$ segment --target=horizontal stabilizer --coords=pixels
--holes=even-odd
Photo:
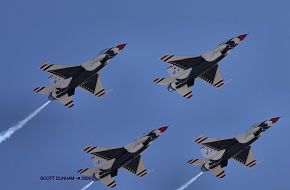
[[[189,85],[184,85],[181,87],[176,89],[177,93],[184,97],[185,98],[189,99],[190,98],[192,97],[192,90],[187,86]]]
[[[224,169],[219,165],[214,168],[210,170],[215,176],[221,179],[225,177],[226,174],[225,173]]]
[[[111,188],[117,187],[116,186],[116,182],[114,178],[110,175],[108,175],[105,177],[100,179],[101,182],[107,186]]]
[[[73,100],[72,100],[71,96],[68,96],[68,94],[64,94],[66,95],[59,97],[61,98],[57,98],[58,101],[62,104],[68,108],[70,108],[74,106]]]

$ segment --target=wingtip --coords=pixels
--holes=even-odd
[[[38,67],[41,69],[42,69],[48,65],[49,64],[45,63],[43,64],[42,64]]]
[[[163,55],[160,57],[160,60],[166,59],[165,58],[169,55],[167,54]]]
[[[165,62],[169,60],[169,59],[173,57],[173,55],[165,54],[167,55],[163,55],[160,59],[160,60]]]
[[[49,68],[53,66],[53,64],[52,64],[44,63],[46,64],[42,64],[40,67],[40,69],[45,71],[49,69]]]
[[[85,152],[86,152],[93,147],[92,145],[88,145],[84,147],[83,150]]]
[[[193,98],[191,97],[193,96],[191,91],[187,93],[182,96],[187,99]]]
[[[165,79],[163,78],[157,78],[154,80],[152,81],[157,84],[161,82],[161,81]]]

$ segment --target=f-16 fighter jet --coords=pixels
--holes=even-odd
[[[234,138],[227,139],[209,138],[205,138],[201,137],[194,140],[197,143],[202,145],[212,152],[208,154],[209,156],[202,159],[193,159],[188,161],[189,164],[197,165],[201,165],[201,170],[205,172],[209,171],[219,178],[225,178],[225,172],[223,168],[227,166],[228,160],[232,159],[248,167],[254,167],[256,164],[256,160],[255,160],[251,145],[253,143],[261,136],[263,132],[270,128],[272,124],[276,123],[280,119],[277,117],[265,121],[257,125],[256,125],[247,132],[238,136]]]
[[[123,50],[126,44],[120,44],[118,46],[101,51],[98,56],[94,59],[86,62],[78,66],[67,66],[51,64],[43,64],[39,68],[52,74],[52,77],[55,77],[61,81],[59,81],[51,87],[38,87],[33,90],[36,92],[42,94],[49,94],[49,100],[57,100],[64,105],[70,109],[74,104],[71,96],[75,94],[75,89],[78,87],[82,88],[82,89],[99,97],[103,96],[105,93],[102,83],[100,79],[99,72],[102,69],[107,65],[110,60]]]
[[[195,57],[189,56],[185,56],[165,55],[161,57],[161,60],[169,64],[170,66],[167,70],[170,76],[171,77],[165,78],[158,78],[153,81],[156,83],[162,85],[166,85],[169,91],[175,91],[179,94],[185,98],[192,98],[192,92],[191,88],[194,84],[196,78],[200,79],[218,88],[223,86],[224,84],[218,64],[222,59],[226,57],[231,50],[244,40],[247,35],[245,34],[228,40],[220,44],[214,49],[199,56]]]
[[[117,176],[118,170],[120,167],[140,177],[146,176],[147,172],[140,154],[149,147],[151,143],[167,130],[168,127],[161,127],[161,128],[154,130],[149,133],[142,136],[133,142],[121,148],[112,148],[114,149],[109,148],[93,147],[89,146],[83,149],[85,152],[93,155],[92,159],[99,161],[96,167],[91,169],[87,168],[78,170],[78,173],[85,175],[92,176],[92,180],[95,181],[99,180],[100,181],[107,186],[111,188],[115,187],[116,183],[114,177]]]

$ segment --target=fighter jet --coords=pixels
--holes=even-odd
[[[140,177],[146,176],[147,172],[140,154],[149,147],[151,143],[167,130],[168,127],[162,127],[152,131],[147,134],[143,135],[139,138],[131,143],[121,148],[105,148],[88,146],[82,150],[94,156],[91,158],[96,161],[96,167],[91,169],[87,168],[78,170],[77,172],[84,175],[91,176],[93,181],[99,181],[111,188],[116,187],[116,182],[114,178],[117,174],[120,167]]]
[[[205,172],[209,171],[219,178],[225,178],[225,172],[223,168],[228,165],[228,160],[232,159],[250,168],[256,166],[256,162],[251,145],[253,143],[258,139],[259,139],[263,132],[270,128],[272,124],[276,123],[279,119],[279,117],[264,121],[253,127],[247,132],[243,134],[237,136],[233,138],[228,139],[210,138],[200,137],[194,140],[197,143],[202,145],[207,148],[209,152],[209,156],[201,159],[192,159],[187,162],[190,164],[197,165],[201,165],[201,171]]]
[[[78,87],[88,92],[93,94],[98,97],[105,95],[105,91],[101,82],[99,74],[100,70],[106,66],[110,60],[123,50],[126,44],[121,44],[116,47],[105,49],[99,53],[95,59],[88,61],[84,63],[79,66],[67,66],[51,64],[46,63],[40,66],[40,69],[52,74],[52,76],[50,77],[56,78],[56,81],[52,87],[38,87],[33,90],[40,94],[49,94],[49,100],[57,100],[64,105],[70,109],[74,104],[71,96],[75,94],[75,89]]]
[[[194,84],[196,78],[200,79],[218,88],[222,87],[224,85],[224,81],[221,76],[221,74],[218,63],[229,54],[230,51],[235,47],[242,41],[244,40],[247,35],[243,34],[233,38],[221,43],[214,49],[199,56],[195,57],[189,56],[185,56],[165,55],[161,57],[162,61],[167,63],[171,66],[167,70],[170,76],[171,77],[165,78],[158,78],[153,81],[158,84],[167,86],[168,91],[175,91],[179,94],[185,98],[192,98],[192,92],[191,88]]]

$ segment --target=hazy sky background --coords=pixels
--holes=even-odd
[[[0,57],[1,61],[0,78],[2,82],[0,103],[1,121],[0,131],[4,131],[47,101],[47,97],[36,94],[32,90],[37,86],[48,85],[47,74],[39,69],[39,65],[46,61],[51,63],[76,65],[95,57],[102,49],[127,42],[126,48],[100,73],[105,89],[113,89],[106,97],[98,98],[81,90],[76,91],[74,108],[69,110],[57,102],[53,102],[33,120],[11,138],[0,145],[0,189],[37,189],[46,190],[57,189],[78,190],[89,181],[40,181],[39,176],[62,175],[75,175],[78,169],[93,166],[87,154],[81,150],[87,145],[114,147],[123,146],[147,131],[166,125],[171,126],[167,133],[157,140],[150,149],[143,154],[146,167],[155,171],[143,179],[121,170],[116,178],[118,185],[116,189],[161,190],[174,190],[200,172],[200,168],[187,165],[188,159],[201,157],[199,146],[192,142],[192,139],[202,134],[211,137],[233,137],[249,129],[251,125],[275,116],[282,116],[281,120],[270,129],[253,147],[256,160],[265,160],[255,168],[251,170],[231,160],[226,170],[227,177],[221,181],[207,172],[188,189],[228,189],[243,190],[246,186],[252,189],[289,189],[289,136],[290,132],[289,101],[290,89],[289,42],[290,32],[289,15],[289,1],[232,1],[228,0],[214,1],[205,0],[201,1],[148,1],[49,0],[1,0],[0,5]],[[178,55],[198,55],[213,48],[220,42],[243,33],[249,33],[248,37],[238,46],[231,53],[221,64],[222,78],[233,81],[221,89],[217,89],[201,81],[197,81],[193,89],[193,99],[186,100],[160,86],[156,85],[152,82],[155,78],[167,75],[166,71],[167,65],[159,60],[161,55],[168,52]],[[102,183],[96,183],[89,189],[107,189]]]

